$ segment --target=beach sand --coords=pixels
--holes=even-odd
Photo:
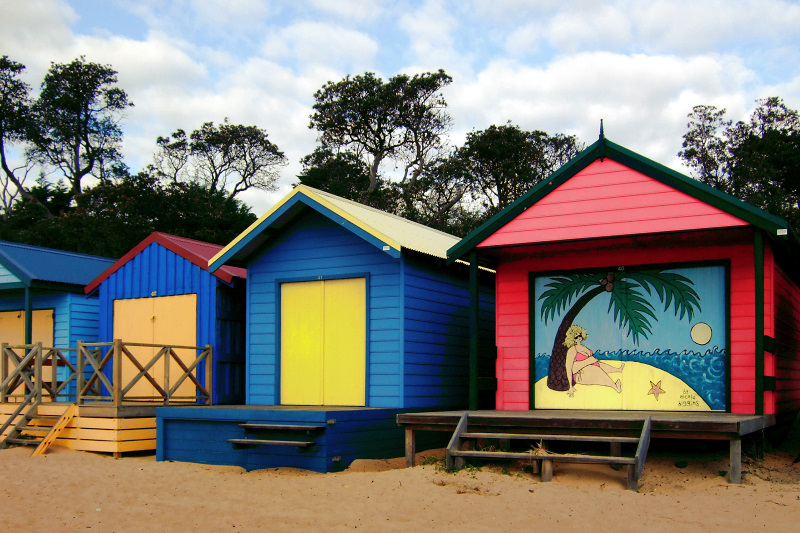
[[[417,468],[403,469],[404,459],[355,461],[345,472],[324,474],[285,468],[245,472],[242,468],[156,461],[152,454],[115,459],[107,455],[72,451],[54,446],[46,455],[30,458],[30,448],[0,449],[0,513],[4,531],[71,532],[81,531],[126,532],[349,530],[384,531],[590,531],[594,532],[757,531],[763,530],[796,531],[800,522],[800,463],[792,464],[800,444],[792,434],[787,445],[758,459],[744,458],[742,485],[731,485],[723,476],[728,467],[725,444],[688,453],[685,446],[656,445],[647,461],[638,493],[625,490],[625,473],[603,465],[556,465],[552,482],[543,483],[521,463],[486,465],[449,474],[442,469],[443,449],[419,453]]]

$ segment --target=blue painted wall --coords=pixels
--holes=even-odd
[[[78,340],[89,342],[94,342],[98,340],[99,330],[99,304],[97,298],[88,298],[83,295],[67,293],[55,293],[40,295],[34,293],[32,297],[32,310],[49,309],[54,309],[54,346],[64,348],[75,348]],[[0,295],[0,311],[19,310],[24,308],[23,295],[12,297]]]
[[[404,310],[405,322],[404,345],[404,407],[464,408],[468,405],[469,347],[469,311],[470,299],[468,267],[460,264],[445,268],[430,260],[420,260],[407,255],[404,264]],[[480,307],[481,337],[492,342],[494,331],[494,299],[492,286],[484,286],[481,292]]]
[[[444,267],[444,261],[417,254],[406,254],[397,260],[321,214],[307,210],[248,262],[247,375],[247,403],[257,405],[280,405],[280,319],[279,285],[284,282],[367,276],[368,280],[367,381],[366,407],[394,408],[455,408],[468,406],[469,303],[468,270],[462,266]],[[485,287],[482,299],[483,335],[492,342],[494,330],[493,285]]]
[[[222,345],[221,332],[225,329],[220,326],[218,313],[220,293],[236,293],[233,289],[208,272],[157,243],[152,243],[102,282],[98,288],[100,312],[99,342],[109,342],[113,340],[113,320],[114,300],[121,299],[141,298],[196,294],[198,306],[197,311],[197,346],[211,344],[216,355]],[[217,402],[217,392],[232,390],[233,385],[221,380],[216,380],[214,398]],[[239,398],[226,401],[239,403],[243,401],[243,391],[237,391]],[[226,368],[218,377],[233,374]],[[237,300],[237,305],[244,305],[243,301]],[[225,339],[228,346],[232,341]]]
[[[400,260],[391,257],[322,215],[307,212],[296,220],[287,231],[277,237],[248,263],[247,301],[248,305],[247,328],[247,404],[275,405],[280,403],[279,388],[280,327],[278,290],[280,282],[300,281],[368,276],[368,369],[366,402],[369,407],[401,407],[402,401],[401,305]]]

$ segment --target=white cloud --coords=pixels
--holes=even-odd
[[[676,166],[675,156],[685,129],[685,117],[696,104],[746,105],[747,98],[742,87],[752,74],[736,58],[707,56],[685,59],[672,56],[628,56],[598,51],[566,57],[540,67],[522,65],[514,62],[494,61],[472,81],[453,86],[448,96],[451,111],[457,122],[456,142],[461,143],[467,131],[473,128],[478,130],[510,120],[524,129],[539,129],[551,133],[576,134],[583,142],[592,143],[598,136],[600,120],[604,118],[607,137],[658,161]]]
[[[330,14],[342,19],[347,19],[357,21],[373,20],[379,18],[384,10],[388,0],[307,0],[312,8],[320,12]]]
[[[31,76],[36,78],[39,82],[49,66],[50,62],[65,59],[59,55],[55,58],[53,52],[73,48],[74,39],[69,27],[77,18],[76,13],[61,0],[29,0],[25,2],[0,2],[0,49],[2,53],[26,65]]]
[[[378,43],[366,34],[340,26],[316,22],[300,22],[279,30],[266,38],[260,49],[265,57],[286,62],[290,57],[292,63],[299,65],[301,70],[311,65],[328,65],[345,72],[360,72],[370,67],[378,50]]]
[[[451,15],[451,11],[440,0],[428,0],[417,10],[400,16],[399,27],[408,35],[408,46],[413,53],[414,63],[425,65],[428,70],[450,65],[458,61],[459,54],[454,48],[453,33],[457,26],[456,19]]]

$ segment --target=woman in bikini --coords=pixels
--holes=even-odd
[[[571,325],[567,332],[564,344],[568,349],[565,363],[567,376],[570,381],[570,386],[568,393],[570,397],[574,396],[576,384],[589,385],[601,385],[611,387],[619,393],[621,392],[621,381],[612,379],[608,374],[622,372],[624,363],[619,367],[615,367],[604,362],[598,361],[591,350],[581,343],[589,336],[585,329],[578,325]]]

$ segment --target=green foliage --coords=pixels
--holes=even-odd
[[[161,231],[218,244],[226,244],[252,223],[256,218],[247,207],[235,200],[230,200],[221,192],[209,195],[205,189],[196,184],[175,183],[164,185],[153,175],[141,173],[116,181],[102,181],[93,187],[84,189],[77,206],[64,207],[64,199],[70,196],[63,185],[44,185],[39,193],[56,216],[45,218],[43,207],[31,202],[22,201],[16,203],[4,221],[0,222],[0,239],[109,257],[121,257],[153,231]]]
[[[551,282],[546,285],[547,290],[542,293],[539,300],[543,300],[541,312],[541,316],[545,323],[553,319],[569,306],[575,298],[592,288],[596,288],[599,284],[599,279],[598,274],[592,273],[578,273],[565,276],[554,276]]]
[[[554,276],[545,287],[546,289],[539,298],[542,302],[541,316],[545,323],[578,304],[573,300],[584,299],[592,299],[604,293],[609,293],[608,310],[620,327],[627,330],[634,343],[638,344],[640,336],[646,338],[653,332],[651,320],[657,320],[654,308],[644,295],[656,294],[664,305],[665,312],[671,307],[680,319],[686,317],[690,320],[700,308],[699,296],[695,290],[691,280],[679,274],[662,270],[639,271],[608,273],[602,272],[582,273]]]
[[[633,271],[625,273],[625,278],[634,281],[644,289],[647,293],[651,295],[651,288],[657,293],[660,299],[664,304],[664,311],[667,311],[672,304],[676,315],[682,320],[686,315],[689,320],[693,318],[695,309],[700,310],[699,298],[693,287],[693,283],[689,278],[673,272],[666,272],[662,270],[651,270],[649,271]]]
[[[502,126],[493,125],[484,130],[468,133],[465,145],[457,150],[456,155],[462,162],[468,175],[472,176],[472,185],[475,197],[482,205],[488,218],[500,211],[580,152],[582,145],[575,137],[558,134],[551,136],[542,131],[526,131],[513,124],[509,123]]]
[[[303,169],[298,178],[300,183],[319,189],[344,198],[359,201],[369,187],[370,180],[368,166],[353,153],[348,151],[336,152],[326,147],[317,147],[313,153],[306,156],[302,159]]]
[[[154,167],[159,176],[170,182],[196,183],[212,194],[223,193],[229,198],[233,198],[243,191],[252,188],[268,191],[275,191],[279,168],[288,164],[285,155],[269,140],[266,131],[257,127],[231,124],[226,120],[217,127],[211,122],[205,123],[187,138],[184,130],[179,129],[169,136],[158,138]]]
[[[120,125],[123,112],[132,105],[124,91],[116,86],[117,72],[109,66],[86,61],[83,56],[67,64],[52,64],[44,79],[38,99],[32,105],[33,118],[25,137],[30,144],[30,156],[39,163],[59,169],[70,185],[72,196],[77,197],[82,193],[81,180],[88,175],[101,176],[102,169],[121,158],[120,147],[122,136]]]
[[[734,124],[724,118],[726,110],[707,105],[695,106],[689,116],[688,130],[683,139],[683,149],[678,154],[697,179],[713,187],[787,220],[791,226],[797,227],[800,222],[800,128],[800,116],[797,111],[787,107],[780,97],[760,99],[748,122],[740,121]]]
[[[379,167],[386,158],[405,164],[406,174],[404,181],[413,185],[413,181],[423,170],[440,144],[440,137],[449,128],[450,118],[446,111],[446,103],[439,92],[453,80],[443,71],[409,76],[401,73],[385,82],[370,72],[352,77],[348,76],[337,82],[328,82],[314,94],[315,101],[309,127],[318,130],[321,146],[337,150],[346,149],[364,160],[368,167],[370,183],[368,193],[379,187]]]

